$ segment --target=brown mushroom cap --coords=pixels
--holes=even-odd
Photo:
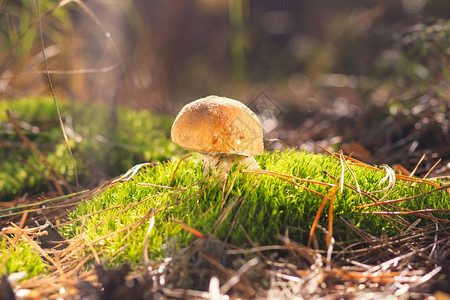
[[[186,149],[201,152],[224,153],[252,156],[263,152],[263,135],[261,125],[256,115],[246,106],[239,101],[217,96],[209,96],[190,103],[183,107],[176,118],[172,127],[171,134],[172,140],[179,145]]]

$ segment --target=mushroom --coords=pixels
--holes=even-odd
[[[205,175],[211,170],[215,170],[225,172],[229,172],[234,162],[246,166],[250,169],[256,169],[260,168],[252,155],[262,153],[264,149],[262,127],[257,117],[249,108],[239,101],[223,97],[215,96],[210,96],[194,101],[184,106],[177,116],[173,124],[171,132],[171,138],[175,143],[188,150],[199,152],[201,155],[201,159]]]

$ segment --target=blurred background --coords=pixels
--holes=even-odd
[[[119,116],[117,110],[124,106],[173,117],[188,102],[212,94],[238,99],[251,107],[260,117],[263,124],[268,149],[295,147],[309,151],[322,151],[316,144],[335,151],[339,149],[369,163],[398,165],[411,172],[424,153],[426,157],[416,172],[423,175],[441,158],[430,176],[448,176],[450,165],[449,109],[450,103],[450,20],[450,0],[337,1],[207,0],[176,1],[172,0],[97,1],[67,0],[12,1],[4,0],[0,2],[0,97],[3,101],[28,96],[50,95],[50,89],[45,75],[36,2],[41,13],[44,45],[51,78],[57,98],[84,104],[101,103],[110,111],[104,125],[111,129]],[[115,170],[108,174],[115,175],[124,170]]]

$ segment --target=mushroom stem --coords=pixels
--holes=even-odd
[[[217,172],[229,172],[235,161],[238,165],[243,165],[247,167],[247,169],[259,169],[259,166],[253,156],[248,156],[233,154],[227,154],[219,153],[215,154],[200,152],[201,156],[202,165],[204,169],[204,175],[208,174],[211,170],[215,170]]]

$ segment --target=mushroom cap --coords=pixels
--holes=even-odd
[[[177,116],[173,124],[171,132],[171,137],[174,142],[186,149],[200,152],[236,154],[239,155],[252,156],[256,154],[262,153],[264,149],[262,127],[257,117],[249,108],[239,101],[223,97],[215,96],[210,96],[194,101],[184,106]]]

